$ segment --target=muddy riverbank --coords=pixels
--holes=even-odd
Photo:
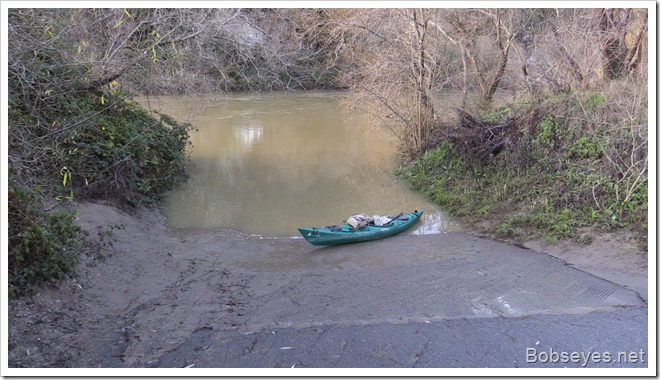
[[[86,203],[77,205],[80,225],[95,235],[98,226],[122,225],[122,229],[114,231],[115,242],[102,259],[85,258],[79,263],[76,275],[56,285],[42,287],[34,297],[9,301],[9,367],[42,367],[153,366],[195,334],[227,332],[249,334],[272,328],[324,329],[331,325],[350,326],[417,321],[431,322],[463,317],[520,316],[556,312],[573,314],[630,306],[644,307],[646,297],[647,259],[644,253],[636,252],[614,236],[606,236],[586,247],[529,243],[535,251],[543,250],[562,259],[461,233],[419,236],[403,235],[371,243],[318,249],[299,239],[276,239],[244,234],[234,230],[194,230],[169,228],[158,210],[145,210],[129,213],[102,204]],[[598,290],[600,296],[541,305],[528,302],[522,287],[534,288],[534,274],[508,275],[510,263],[501,261],[495,253],[509,249],[518,261],[529,257],[563,271],[566,263],[581,271],[592,272],[597,276],[579,280],[580,286]],[[483,285],[484,291],[466,285],[456,290],[465,292],[465,297],[456,299],[454,308],[443,298],[446,309],[438,310],[437,293],[464,281]],[[570,268],[570,273],[548,278],[547,289],[580,274]],[[460,267],[480,262],[483,268],[461,274]],[[497,276],[497,289],[488,275]],[[439,270],[452,274],[438,277]],[[513,298],[503,303],[502,294]]]

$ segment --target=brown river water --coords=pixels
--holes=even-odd
[[[139,103],[168,114],[179,120],[191,122],[197,129],[191,133],[192,148],[189,180],[166,197],[162,211],[171,227],[234,229],[245,233],[267,237],[299,237],[296,227],[319,227],[340,223],[353,214],[390,215],[421,209],[426,212],[420,223],[407,234],[433,234],[460,230],[460,226],[446,218],[438,207],[410,189],[406,183],[392,175],[398,164],[396,157],[396,144],[385,131],[372,127],[357,111],[347,112],[341,105],[347,93],[337,92],[231,94],[212,95],[194,99],[179,97],[141,98]]]

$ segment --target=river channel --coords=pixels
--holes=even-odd
[[[331,224],[339,224],[353,214],[391,215],[420,209],[426,211],[423,220],[408,234],[434,234],[460,230],[460,226],[446,218],[438,207],[411,190],[406,183],[392,175],[397,166],[396,143],[382,130],[368,126],[368,121],[357,111],[348,112],[342,105],[347,94],[340,92],[313,92],[307,93],[225,94],[193,98],[182,97],[139,98],[141,104],[193,124],[196,130],[191,133],[190,179],[166,196],[162,210],[170,227],[234,229],[245,233],[267,237],[298,237],[297,227],[320,227]]]

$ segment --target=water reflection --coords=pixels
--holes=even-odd
[[[188,182],[167,196],[164,212],[170,225],[181,227],[228,228],[266,236],[297,236],[297,226],[321,226],[340,223],[354,213],[384,214],[395,215],[402,211],[410,212],[415,209],[425,209],[423,224],[411,233],[426,234],[458,229],[457,225],[449,223],[437,207],[409,189],[407,185],[390,174],[396,163],[394,156],[395,146],[392,141],[377,133],[367,133],[359,127],[360,121],[342,112],[340,105],[341,93],[231,95],[207,98],[202,111],[191,121],[199,129],[190,136],[193,143],[191,177]],[[175,117],[186,118],[185,112],[192,107],[190,99],[158,98],[159,107]]]
[[[262,139],[263,135],[263,126],[252,126],[248,127],[238,126],[234,126],[234,135],[239,141],[243,143],[248,150],[256,143]]]
[[[412,235],[419,235],[436,234],[447,231],[452,230],[457,230],[458,226],[450,221],[439,212],[431,212],[425,215],[425,219],[421,225],[412,231]]]

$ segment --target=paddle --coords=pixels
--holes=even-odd
[[[399,218],[404,215],[404,212],[402,212],[393,218],[387,223],[384,225],[389,225],[393,222]]]

